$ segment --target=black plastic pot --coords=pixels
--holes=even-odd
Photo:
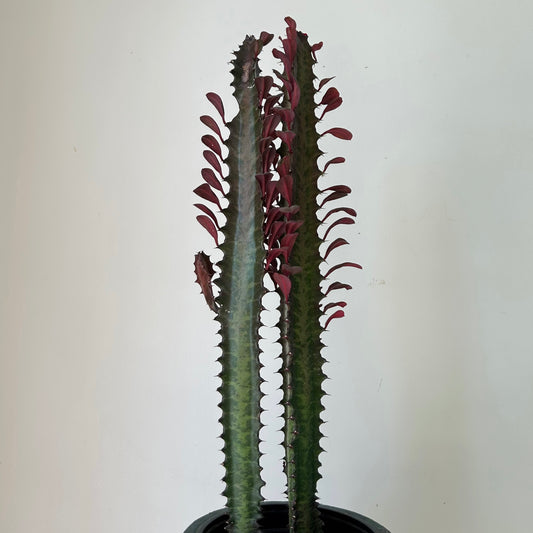
[[[353,512],[334,507],[323,505],[319,505],[324,526],[324,533],[391,533],[384,527],[368,518]],[[261,533],[288,533],[287,522],[288,511],[286,502],[263,502],[261,506],[263,514]],[[225,533],[224,527],[228,518],[226,510],[222,509],[210,513],[198,519],[186,529],[184,533]]]

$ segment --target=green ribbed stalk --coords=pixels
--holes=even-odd
[[[229,204],[224,211],[227,221],[223,231],[225,240],[220,247],[224,255],[219,264],[221,275],[216,283],[221,290],[217,299],[222,354],[219,360],[222,366],[220,386],[224,448],[225,490],[230,516],[227,530],[236,533],[253,533],[259,517],[260,490],[262,485],[259,462],[260,396],[259,328],[260,324],[261,301],[264,291],[263,284],[265,251],[263,244],[263,209],[255,175],[261,171],[259,144],[261,128],[257,94],[254,82],[258,70],[256,57],[261,43],[252,37],[247,37],[233,60],[234,94],[239,106],[238,114],[228,125],[231,134],[225,143],[229,151],[226,161],[229,168],[228,182],[230,189],[227,197]]]
[[[290,513],[290,530],[305,533],[318,533],[322,530],[316,503],[316,486],[319,478],[321,426],[322,399],[324,394],[322,384],[325,378],[322,367],[325,361],[321,354],[322,344],[320,336],[323,329],[318,321],[322,315],[319,306],[323,295],[320,288],[321,276],[319,267],[322,260],[318,249],[322,241],[318,235],[319,222],[317,216],[318,179],[321,174],[316,162],[321,153],[318,147],[318,134],[316,130],[314,77],[312,69],[314,62],[306,36],[298,31],[297,36],[298,47],[293,72],[301,91],[300,101],[295,110],[293,151],[292,156],[293,204],[300,206],[298,218],[304,221],[292,251],[290,263],[302,267],[302,272],[291,277],[292,286],[288,302],[281,304],[281,330],[283,341],[286,464]]]

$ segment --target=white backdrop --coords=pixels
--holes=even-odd
[[[195,221],[192,189],[200,183],[202,126],[197,117],[213,109],[203,96],[212,89],[229,99],[229,56],[247,33],[284,32],[283,16],[292,15],[313,42],[324,40],[318,76],[334,76],[346,103],[326,123],[352,129],[355,140],[324,145],[331,155],[346,155],[347,163],[330,171],[331,182],[351,185],[359,222],[344,233],[353,245],[336,256],[362,262],[365,270],[344,272],[342,280],[353,284],[346,319],[334,322],[326,338],[329,377],[320,500],[370,515],[397,533],[523,531],[533,496],[533,344],[530,331],[533,302],[532,204],[533,136],[532,4],[524,0],[462,0],[235,2],[79,0],[3,0],[0,4],[1,109],[0,144],[0,528],[3,533],[179,533],[198,516],[223,505],[220,465],[215,324],[193,281],[192,262],[196,250],[211,252],[211,240]],[[281,449],[266,443],[266,498],[281,498]],[[264,438],[280,439],[271,429]]]

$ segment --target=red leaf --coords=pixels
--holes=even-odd
[[[342,198],[348,195],[348,192],[342,191],[336,191],[334,192],[333,192],[324,199],[321,203],[319,207],[322,208],[324,204],[330,201],[331,201]]]
[[[216,176],[212,169],[208,168],[204,168],[201,170],[201,174],[204,179],[210,186],[219,191],[224,195],[224,191],[219,179]]]
[[[291,289],[291,282],[288,276],[276,272],[272,276],[274,281],[281,291],[282,292],[286,302],[288,301],[288,297]]]
[[[224,113],[224,108],[222,100],[219,95],[216,94],[216,93],[210,92],[206,94],[207,99],[210,101],[220,114],[224,124],[226,124]]]
[[[212,220],[208,216],[204,215],[198,215],[196,218],[201,225],[207,230],[214,239],[217,246],[219,245],[218,238],[218,232],[216,227]]]
[[[344,157],[336,157],[330,160],[326,163],[322,172],[325,173],[329,165],[334,164],[338,164],[346,162]]]
[[[203,204],[199,203],[195,203],[194,206],[200,209],[212,219],[217,229],[221,229],[219,224],[216,216],[213,212],[213,211]]]
[[[336,226],[341,224],[346,225],[350,225],[355,224],[355,222],[353,218],[346,217],[342,217],[331,224],[326,231],[323,237],[323,241],[327,240],[327,237],[330,231]]]
[[[324,104],[329,104],[340,97],[340,93],[339,92],[336,88],[332,87],[330,87],[326,92],[321,100],[319,105]]]
[[[328,329],[327,328],[332,319],[341,318],[345,316],[345,314],[343,310],[338,310],[331,315],[329,317],[326,321],[324,327],[324,329]]]
[[[221,209],[222,209],[218,198],[211,188],[206,182],[195,188],[193,192],[199,196],[206,200],[214,203]]]
[[[340,207],[332,209],[323,217],[322,222],[323,224],[327,218],[334,213],[342,211],[354,217],[357,217],[357,214],[355,210],[351,208],[345,207]]]
[[[218,136],[222,142],[224,142],[222,136],[219,126],[213,118],[207,115],[203,115],[199,118],[204,124],[215,132]]]
[[[337,238],[329,245],[324,255],[324,260],[327,259],[328,255],[336,248],[343,245],[350,244],[345,239],[341,238]]]
[[[322,310],[323,314],[324,313],[328,310],[333,307],[339,306],[340,307],[344,307],[348,304],[347,303],[342,301],[340,302],[331,302],[324,306]]]
[[[317,90],[317,92],[321,90],[323,86],[327,84],[327,83],[335,78],[336,77],[331,77],[329,78],[325,78],[320,81]]]
[[[340,97],[335,100],[327,105],[324,109],[322,113],[319,118],[319,120],[322,120],[325,114],[333,110],[339,108],[343,101],[341,97]]]
[[[331,273],[338,269],[342,267],[348,266],[357,268],[362,269],[362,266],[358,264],[351,262],[346,262],[339,264],[332,267],[328,270],[324,276],[324,278],[328,278]]]
[[[273,78],[270,76],[261,76],[256,78],[256,87],[258,91],[258,96],[260,103],[269,96],[270,90],[273,84]]]
[[[201,138],[202,142],[222,159],[222,153],[221,148],[217,140],[211,135],[203,135]]]
[[[319,42],[311,46],[311,51],[315,62],[317,61],[316,54],[315,52],[321,49],[323,45],[323,42]]]
[[[345,140],[351,140],[353,136],[351,132],[344,128],[336,127],[328,130],[322,133],[321,136],[323,136],[327,134],[330,134],[338,138]]]
[[[324,294],[324,296],[327,296],[332,290],[345,289],[349,290],[353,288],[352,287],[351,285],[339,282],[332,282]]]
[[[296,134],[292,131],[277,131],[275,135],[283,141],[287,146],[290,152],[291,150],[292,152],[292,142]]]
[[[204,157],[207,161],[218,173],[221,177],[223,179],[222,169],[219,160],[216,156],[215,153],[209,150],[206,150],[202,152]]]
[[[265,46],[271,41],[274,36],[274,34],[269,33],[265,31],[262,31],[259,38],[264,46]]]

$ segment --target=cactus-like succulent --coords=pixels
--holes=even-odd
[[[328,134],[348,141],[353,136],[347,129],[334,127],[320,133],[318,125],[324,115],[340,106],[342,100],[336,88],[323,89],[332,78],[318,81],[313,72],[317,52],[323,44],[310,45],[307,35],[297,30],[295,22],[287,16],[286,37],[281,39],[282,47],[272,51],[283,67],[283,72],[274,71],[276,78],[260,75],[258,60],[261,49],[271,41],[273,35],[263,32],[258,39],[248,36],[235,54],[232,71],[234,94],[238,104],[238,113],[227,123],[222,100],[214,93],[206,94],[230,134],[226,137],[213,117],[202,116],[201,121],[212,131],[201,138],[206,147],[204,156],[209,165],[201,171],[204,181],[194,192],[218,209],[218,213],[203,203],[194,204],[202,211],[196,219],[210,232],[223,256],[214,268],[206,254],[200,251],[195,258],[197,281],[220,326],[221,416],[225,474],[225,494],[229,512],[228,531],[239,533],[257,532],[260,522],[261,487],[259,439],[261,407],[259,331],[266,278],[270,277],[279,296],[282,387],[283,391],[285,466],[289,507],[288,525],[291,532],[319,533],[322,529],[316,502],[316,486],[319,479],[322,399],[324,378],[321,335],[332,319],[343,316],[344,301],[328,301],[333,290],[352,288],[335,280],[324,288],[323,283],[340,267],[361,267],[357,263],[345,262],[324,270],[323,263],[337,247],[348,244],[341,236],[328,242],[330,231],[338,226],[354,223],[355,211],[348,207],[329,207],[329,202],[345,197],[351,190],[345,185],[335,185],[319,190],[318,180],[330,165],[344,162],[344,158],[336,156],[319,169],[319,138]]]

